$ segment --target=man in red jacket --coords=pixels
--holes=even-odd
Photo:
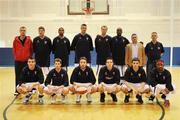
[[[28,57],[29,58],[31,57],[33,52],[32,41],[30,37],[31,36],[26,36],[26,27],[22,26],[21,28],[20,26],[20,36],[16,36],[13,42],[13,53],[15,61],[15,78],[16,82],[15,86],[16,84],[15,89],[18,84],[20,78],[20,74],[22,70],[27,64]],[[15,95],[19,94],[18,93],[16,90]]]

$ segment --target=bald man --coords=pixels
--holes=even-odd
[[[58,29],[58,33],[59,35],[53,39],[53,43],[52,52],[54,55],[55,60],[56,58],[60,58],[62,60],[62,64],[61,66],[62,68],[67,70],[68,64],[69,66],[69,62],[70,46],[70,42],[68,38],[64,36],[64,29],[65,28],[61,27]]]
[[[125,69],[126,71],[125,58],[125,49],[127,44],[129,44],[129,40],[126,38],[122,36],[123,31],[122,28],[118,27],[116,31],[117,35],[112,38],[111,45],[112,56],[114,63],[115,67],[117,67],[118,68],[120,73],[120,77],[122,78],[124,77]]]

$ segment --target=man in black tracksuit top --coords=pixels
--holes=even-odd
[[[34,69],[32,70],[29,69],[28,66],[24,67],[21,73],[19,84],[20,87],[22,84],[34,82],[39,82],[41,85],[44,81],[44,79],[41,68],[40,67],[36,65]]]
[[[150,71],[154,69],[156,66],[156,61],[160,59],[164,52],[164,48],[162,44],[163,43],[158,42],[157,40],[158,36],[156,32],[152,32],[151,35],[151,37],[152,41],[148,43],[147,44],[145,48],[145,53],[148,59],[147,62],[146,70],[147,74],[148,82],[150,81]]]
[[[37,36],[37,37],[33,39],[33,50],[35,54],[35,57],[37,65],[40,65],[38,66],[42,67],[42,69],[45,75],[49,74],[48,73],[48,68],[50,65],[50,55],[52,47],[52,44],[50,38],[48,38],[48,37],[44,35],[45,31],[45,28],[43,27],[39,27],[39,36]]]
[[[44,81],[44,77],[41,69],[39,66],[37,66],[34,58],[29,58],[28,61],[28,66],[24,67],[22,71],[20,76],[19,85],[17,87],[17,91],[22,94],[26,94],[26,96],[24,102],[26,104],[28,103],[30,98],[32,94],[32,90],[35,89],[39,91],[39,103],[43,104],[43,98],[42,100],[43,94],[43,85],[42,85]]]
[[[58,70],[57,72],[55,68],[51,70],[48,75],[45,82],[45,86],[49,85],[58,86],[62,86],[60,85],[67,86],[68,86],[68,77],[67,72],[63,69],[61,69],[58,73]]]
[[[63,69],[61,67],[62,62],[61,59],[57,58],[56,58],[54,62],[55,68],[53,69],[49,72],[45,81],[45,86],[47,86],[44,90],[45,93],[49,95],[51,95],[51,99],[52,99],[51,103],[54,103],[56,100],[57,95],[55,94],[61,94],[62,98],[62,102],[65,102],[65,98],[69,91],[67,86],[69,85],[67,72]]]
[[[78,67],[76,67],[73,71],[73,72],[71,76],[70,83],[73,84],[74,82],[81,83],[90,83],[94,85],[96,81],[93,71],[90,67],[87,66],[85,70],[84,71],[80,69],[79,65]]]
[[[77,34],[74,38],[71,45],[71,50],[74,50],[75,52],[75,63],[77,64],[79,61],[80,57],[86,57],[88,61],[86,62],[91,63],[91,59],[90,52],[91,51],[93,50],[93,46],[92,39],[90,35],[86,33],[87,27],[87,25],[86,24],[82,24],[81,27],[81,33]]]
[[[129,45],[129,43],[128,39],[122,36],[122,28],[117,28],[117,36],[113,37],[111,43],[112,59],[113,57],[114,64],[119,70],[121,78],[125,77],[124,76],[125,68],[126,70],[125,63],[125,48],[128,43]]]
[[[98,75],[99,73],[99,69],[100,71],[101,67],[105,66],[106,61],[107,57],[111,57],[111,40],[112,38],[108,35],[106,35],[108,27],[107,29],[107,26],[102,26],[101,29],[102,35],[97,35],[95,39],[95,47],[97,55],[97,58],[96,63],[98,66],[96,74]]]
[[[138,99],[138,102],[142,104],[143,102],[142,98],[142,94],[147,92],[151,89],[149,89],[149,85],[147,84],[147,80],[145,71],[144,71],[143,67],[140,67],[140,60],[138,58],[134,58],[132,61],[132,66],[128,68],[127,69],[125,73],[124,80],[125,78],[125,81],[123,85],[122,84],[122,89],[123,91],[126,95],[124,101],[126,103],[130,102],[129,101],[129,97],[130,97],[129,93],[132,89],[136,94],[136,98]]]
[[[79,62],[79,66],[74,69],[71,76],[70,82],[72,85],[70,89],[72,92],[77,93],[76,102],[79,103],[80,101],[81,96],[77,90],[77,86],[80,87],[86,87],[87,89],[86,95],[87,99],[88,102],[92,102],[91,94],[97,91],[97,87],[94,85],[96,81],[96,79],[94,75],[93,70],[89,67],[87,65],[87,59],[85,57],[81,57]]]
[[[60,58],[62,61],[62,66],[60,67],[64,67],[67,68],[69,64],[69,60],[70,48],[70,44],[69,39],[64,36],[64,28],[60,27],[58,31],[59,35],[60,36],[55,37],[53,41],[52,52],[54,55],[54,59],[56,58]]]
[[[174,85],[172,85],[172,81],[171,74],[168,70],[164,68],[164,61],[162,60],[157,60],[156,63],[156,68],[153,69],[150,73],[150,81],[151,89],[153,93],[150,97],[150,98],[148,99],[153,101],[156,95],[157,97],[159,93],[163,94],[161,96],[164,100],[164,104],[167,108],[170,104],[169,100],[170,98],[170,94],[175,90]]]
[[[108,92],[111,96],[113,100],[113,102],[117,102],[117,100],[116,93],[119,92],[118,88],[119,90],[120,86],[118,86],[120,82],[120,77],[119,70],[115,67],[113,65],[113,59],[109,57],[110,58],[107,58],[106,62],[106,66],[102,67],[100,70],[99,76],[98,79],[99,87],[98,85],[99,91],[100,93],[101,91],[100,98],[100,102],[105,102],[105,93],[103,92],[107,91],[107,94]]]

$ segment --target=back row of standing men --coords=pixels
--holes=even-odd
[[[60,27],[58,30],[59,35],[53,39],[53,43],[52,44],[51,39],[45,36],[45,28],[41,26],[38,28],[39,36],[35,37],[32,42],[31,38],[28,36],[26,36],[26,27],[20,27],[20,36],[16,36],[13,45],[13,50],[15,61],[16,85],[17,86],[19,80],[20,73],[22,69],[27,63],[28,58],[34,53],[36,62],[42,68],[43,72],[47,75],[49,70],[47,69],[50,65],[50,57],[51,51],[54,55],[54,58],[60,58],[62,61],[62,67],[67,68],[69,59],[70,50],[75,51],[75,63],[76,65],[81,57],[86,57],[89,64],[91,63],[91,57],[90,53],[93,49],[93,44],[92,39],[90,35],[86,33],[87,28],[87,24],[81,24],[81,32],[74,37],[71,44],[68,38],[64,36],[64,28]],[[147,62],[147,75],[149,72],[155,65],[155,61],[162,58],[161,57],[164,52],[163,44],[157,41],[158,36],[156,32],[152,32],[151,37],[152,41],[147,44],[145,48],[144,48],[142,43],[138,42],[137,34],[132,34],[131,37],[132,43],[130,43],[128,39],[122,36],[122,29],[117,27],[117,35],[113,37],[107,36],[107,30],[108,30],[107,26],[101,26],[101,35],[97,35],[95,39],[95,48],[97,55],[96,63],[97,65],[97,74],[102,66],[104,66],[106,62],[106,58],[111,56],[113,58],[114,64],[120,71],[120,76],[122,77],[124,76],[124,72],[128,65],[129,67],[133,58],[139,58],[140,62],[140,66],[145,66]],[[148,60],[146,61],[146,55]]]

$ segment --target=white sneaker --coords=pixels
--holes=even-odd
[[[26,104],[29,102],[29,98],[25,96],[23,103]]]
[[[37,90],[32,90],[32,94],[36,94],[37,92]]]
[[[39,104],[43,104],[44,103],[43,96],[42,94],[41,96],[39,96],[38,100]]]
[[[92,102],[92,99],[91,94],[86,94],[87,102],[90,103]]]
[[[80,103],[81,97],[81,95],[77,95],[76,98],[76,103]]]
[[[19,96],[21,94],[17,92],[16,93],[15,91],[14,96]]]
[[[57,101],[56,100],[57,95],[51,95],[51,104],[53,104]]]
[[[25,96],[23,103],[26,104],[27,104],[32,97],[32,95],[33,94],[29,93]]]

